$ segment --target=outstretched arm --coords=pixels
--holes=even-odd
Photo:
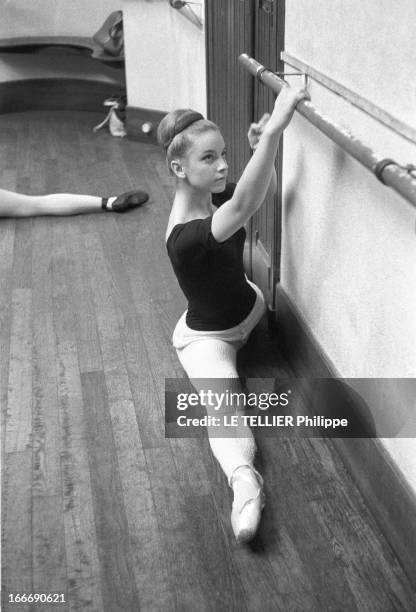
[[[281,135],[291,120],[296,106],[302,99],[309,98],[306,90],[297,90],[285,85],[277,97],[271,117],[265,126],[253,155],[246,167],[237,185],[232,198],[218,209],[213,215],[211,228],[213,236],[219,243],[226,240],[248,221],[264,200],[274,172],[274,163]]]

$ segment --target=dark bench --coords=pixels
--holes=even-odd
[[[120,76],[114,85],[100,79],[74,78],[52,76],[32,78],[28,75],[17,79],[0,83],[0,113],[21,112],[28,110],[67,110],[96,111],[102,108],[103,100],[116,93],[123,93],[125,89],[124,74],[124,56],[114,57],[106,53],[102,49],[92,38],[86,37],[62,36],[34,36],[32,37],[17,37],[0,39],[0,54],[42,55],[56,57],[71,54],[102,63],[104,71],[114,68]]]
[[[104,52],[102,48],[90,37],[60,36],[31,36],[27,37],[17,37],[0,39],[0,52],[15,53],[35,53],[45,49],[54,47],[63,49],[72,50],[81,54],[87,55],[96,60],[113,67],[120,68],[124,66],[124,55],[115,57]]]

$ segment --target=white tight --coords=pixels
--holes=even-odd
[[[249,315],[238,325],[232,328],[218,332],[200,332],[192,330],[186,325],[186,313],[181,317],[174,331],[173,340],[180,361],[185,371],[196,390],[211,389],[218,392],[229,390],[242,393],[243,389],[238,374],[236,364],[237,352],[246,342],[251,332],[264,314],[265,308],[263,295],[257,286],[248,281],[255,291],[257,296],[256,301]],[[232,429],[233,437],[224,437],[224,431],[220,431],[215,427],[208,427],[209,442],[213,453],[220,464],[229,481],[235,469],[243,464],[252,466],[256,449],[254,438],[249,426],[242,423],[237,427]],[[208,415],[218,416],[228,412],[234,414],[242,411],[234,406],[229,406],[218,411],[206,405]]]
[[[237,350],[233,345],[224,341],[213,339],[206,339],[193,342],[184,348],[177,351],[180,361],[193,385],[197,391],[209,388],[220,393],[219,385],[223,385],[222,390],[242,391],[242,386],[237,373],[236,364]],[[219,437],[222,433],[215,427],[208,427],[209,442],[213,453],[220,464],[229,482],[232,474],[236,468],[242,465],[252,465],[254,460],[256,445],[250,428],[241,424],[238,429],[232,432],[239,437]],[[217,416],[225,413],[227,409],[216,410],[211,407],[207,407],[207,414]],[[237,411],[229,406],[228,411],[233,414]],[[209,378],[209,383],[205,384],[203,380]]]
[[[102,199],[96,196],[69,194],[64,193],[35,196],[17,193],[2,189],[0,189],[0,217],[28,217],[42,215],[70,215],[94,212],[100,212]]]

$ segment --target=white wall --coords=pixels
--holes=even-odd
[[[318,0],[314,2],[307,0],[291,0],[286,3],[286,50],[308,63],[313,62],[322,72],[336,79],[342,77],[343,84],[414,126],[416,121],[416,88],[414,78],[415,55],[414,50],[414,25],[416,17],[416,3],[412,0],[347,0]]]
[[[168,111],[182,107],[190,107],[206,114],[205,44],[204,32],[181,15],[180,11],[172,9],[167,0],[123,0],[125,23],[126,71],[128,102],[131,106],[162,111]],[[195,11],[203,15],[203,10],[195,6]]]
[[[296,303],[316,338],[342,376],[380,378],[416,377],[416,255],[415,208],[375,179],[373,175],[347,155],[298,114],[284,136],[284,213],[282,279],[283,287]],[[416,5],[413,0],[401,0],[397,3],[371,0],[325,1],[293,0],[286,5],[286,37],[285,48],[287,52],[370,100],[402,121],[416,127],[416,89],[414,75],[414,39],[410,26],[416,22]],[[312,101],[323,113],[350,130],[378,153],[404,163],[416,163],[416,145],[401,137],[311,80],[310,87]],[[382,386],[391,406],[391,428],[397,432],[403,424],[403,435],[407,435],[416,419],[415,389],[413,385],[395,387],[393,382],[386,381]],[[416,452],[413,439],[391,439],[383,441],[416,491]],[[366,398],[374,414],[381,410],[379,393]]]

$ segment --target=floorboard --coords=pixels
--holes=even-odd
[[[0,116],[0,175],[2,188],[38,193],[55,191],[112,195],[140,186],[152,194],[149,203],[124,215],[105,213],[73,217],[0,220],[0,353],[2,441],[2,611],[62,610],[90,612],[276,611],[289,612],[409,612],[416,609],[416,595],[384,535],[378,527],[329,440],[258,436],[258,464],[265,478],[267,503],[259,533],[249,546],[236,546],[230,526],[231,492],[211,453],[205,432],[198,438],[164,438],[164,379],[184,375],[171,344],[172,329],[186,306],[166,257],[164,234],[173,188],[161,153],[151,145],[111,137],[108,132],[91,132],[100,115],[70,111],[18,113]],[[280,353],[272,331],[264,319],[238,357],[239,370],[249,385],[270,384],[293,375]],[[9,604],[10,593],[63,593],[67,603],[51,605]]]

